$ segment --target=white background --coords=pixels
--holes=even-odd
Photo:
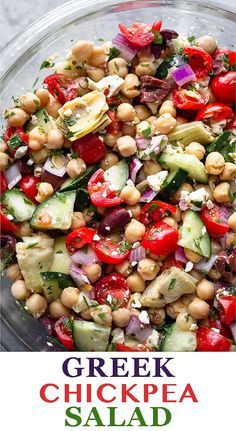
[[[69,382],[73,386],[78,383],[92,383],[94,389],[101,383],[111,383],[119,385],[123,383],[130,384],[138,383],[141,387],[136,392],[141,394],[142,383],[154,383],[158,385],[165,383],[177,383],[176,393],[178,398],[187,383],[191,384],[199,401],[198,405],[187,400],[180,404],[165,403],[165,407],[172,412],[172,420],[169,425],[152,429],[158,429],[170,431],[230,431],[235,429],[235,389],[236,385],[235,358],[234,353],[194,353],[160,354],[155,356],[166,356],[175,358],[169,369],[175,374],[175,378],[83,378],[69,378],[64,376],[62,370],[62,363],[67,357],[74,356],[95,356],[99,355],[73,352],[69,353],[1,353],[1,422],[2,430],[7,431],[19,430],[26,431],[65,431],[70,429],[81,430],[104,430],[104,427],[64,427],[65,409],[71,405],[77,405],[73,400],[67,405],[62,401],[52,404],[47,404],[41,401],[39,394],[40,387],[46,383],[55,383],[59,386]],[[106,412],[106,406],[120,405],[119,403],[109,404],[102,404],[96,400],[90,405],[84,402],[82,406],[85,418],[92,406],[98,407],[101,412]],[[119,419],[130,418],[132,410],[138,405],[131,402],[120,406]],[[140,428],[136,426],[132,427],[111,427],[110,430],[135,430],[139,429],[148,430],[146,427]],[[144,415],[150,416],[148,404],[139,403]],[[150,403],[151,407],[162,406],[159,396]],[[107,360],[108,365],[110,353],[98,354]],[[134,355],[142,357],[146,354],[128,354],[129,358]]]

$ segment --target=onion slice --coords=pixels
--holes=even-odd
[[[135,56],[137,52],[137,50],[134,46],[134,45],[129,42],[122,34],[118,33],[116,37],[113,39],[112,44],[119,50],[121,55],[125,60],[129,62],[132,61]]]
[[[176,85],[182,86],[187,83],[190,82],[196,81],[196,76],[191,67],[189,64],[184,64],[174,69],[171,73],[172,79],[178,84]]]
[[[206,259],[202,259],[198,264],[197,262],[194,266],[194,270],[195,268],[196,270],[207,274],[212,268],[214,265],[217,259],[218,255],[212,255],[208,260]]]
[[[138,342],[139,341],[141,343],[145,343],[150,335],[152,334],[152,326],[149,324],[142,324],[136,315],[132,315],[126,328],[126,335],[130,336],[134,336]]]
[[[72,259],[73,263],[81,265],[90,265],[90,264],[98,262],[99,260],[97,257],[97,256],[91,247],[88,247],[86,252],[80,250],[75,253],[71,256],[71,261]]]
[[[140,246],[139,246],[135,248],[131,250],[131,251],[128,258],[130,262],[138,262],[146,257],[146,251],[144,247]]]
[[[65,164],[60,167],[56,167],[51,158],[48,158],[45,163],[43,167],[46,171],[54,175],[59,177],[63,177],[64,176],[66,172],[66,168]]]
[[[4,172],[5,177],[8,187],[9,191],[11,189],[21,180],[22,176],[20,172],[20,167],[19,169],[18,163],[16,163],[12,165],[7,169]]]
[[[150,189],[148,190],[141,196],[140,201],[141,202],[149,203],[150,202],[154,199],[157,194],[157,192],[153,190]]]
[[[183,247],[179,246],[175,253],[175,260],[183,263],[187,263],[188,261],[185,254],[184,249]]]
[[[69,274],[75,283],[77,287],[82,287],[86,285],[90,285],[90,283],[84,271],[76,266],[75,264],[71,264],[69,270]]]
[[[130,177],[133,182],[134,183],[135,183],[137,174],[142,167],[143,165],[137,157],[133,157],[130,164]]]

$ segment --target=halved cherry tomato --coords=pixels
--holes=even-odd
[[[210,236],[214,238],[225,235],[228,232],[229,228],[227,223],[221,218],[220,211],[220,207],[218,206],[214,206],[214,207],[210,209],[205,206],[202,210],[200,215],[203,222]]]
[[[0,212],[0,223],[1,231],[4,232],[8,233],[15,232],[17,229],[17,225],[16,225],[9,220],[6,215],[6,213],[5,215],[2,209]]]
[[[165,271],[166,269],[170,269],[172,267],[176,267],[182,269],[184,268],[184,266],[182,262],[176,260],[174,256],[175,255],[168,255],[164,261],[161,267],[161,272]]]
[[[7,190],[8,189],[6,180],[3,172],[0,172],[0,196],[2,196]]]
[[[234,118],[227,124],[225,128],[228,130],[230,130],[234,131],[236,128],[236,116],[234,116]]]
[[[11,127],[6,130],[4,134],[4,139],[8,147],[8,149],[12,155],[14,155],[19,147],[28,145],[28,137],[24,131],[21,127],[15,128],[16,127]]]
[[[201,109],[198,113],[196,117],[196,121],[200,121],[209,120],[216,122],[218,122],[224,120],[229,120],[233,118],[234,114],[232,109],[228,106],[221,103],[213,103],[208,105],[207,105]]]
[[[64,104],[69,101],[73,99],[77,96],[77,86],[74,80],[60,73],[56,73],[50,75],[45,78],[43,82],[48,86],[48,91],[62,104]]]
[[[219,319],[214,319],[216,320],[209,320],[209,326],[210,328],[214,328],[219,330],[221,335],[225,336],[227,338],[231,338],[231,332],[229,326],[228,326],[220,321]]]
[[[176,87],[173,92],[173,101],[174,105],[180,109],[193,110],[197,110],[205,106],[209,99],[209,95],[207,95],[207,94],[191,88],[189,91],[187,88],[180,87]]]
[[[214,58],[218,56],[216,55],[222,54],[226,54],[228,58],[229,63],[229,67],[233,66],[236,62],[236,52],[229,49],[225,47],[218,47],[214,53]]]
[[[229,71],[225,73],[222,73],[216,76],[211,80],[210,85],[211,90],[216,99],[222,102],[227,104],[232,105],[236,103],[236,71]]]
[[[116,309],[122,307],[126,307],[130,299],[131,294],[127,283],[125,279],[122,275],[117,273],[113,273],[97,281],[94,287],[95,291],[95,298],[99,304],[108,304],[112,309]]]
[[[160,256],[165,256],[171,253],[177,249],[178,231],[171,226],[166,223],[162,221],[160,221],[157,223],[146,232],[142,241],[142,246],[149,251],[155,255]]]
[[[188,57],[188,62],[195,74],[197,78],[197,79],[202,78],[203,78],[209,74],[212,70],[213,64],[212,57],[205,51],[200,48],[196,47],[185,47],[183,51],[183,53],[187,55]]]
[[[126,247],[124,242],[120,243],[116,243],[111,240],[113,239],[107,238],[102,238],[98,241],[95,241],[94,245],[94,249],[97,256],[102,262],[109,264],[116,264],[120,263],[125,260],[128,256],[130,252],[129,248]]]
[[[147,226],[151,223],[160,221],[161,219],[165,217],[170,216],[175,213],[176,213],[176,207],[173,205],[161,201],[155,200],[149,203],[145,204],[141,211],[140,216],[140,222]]]
[[[55,323],[54,328],[55,332],[58,339],[67,349],[71,350],[75,349],[74,340],[73,341],[72,330],[72,319],[68,316],[63,316]]]
[[[98,163],[106,154],[106,148],[102,140],[100,139],[95,135],[91,133],[90,133],[85,136],[77,140],[72,143],[72,150],[79,153],[79,157],[81,157],[87,165]]]
[[[38,192],[37,185],[39,183],[39,179],[36,177],[32,175],[27,175],[23,177],[18,184],[23,193],[32,201],[37,204],[39,203],[35,200],[35,198]]]
[[[218,300],[218,301],[220,308],[220,318],[221,322],[226,324],[229,325],[235,321],[236,321],[236,296],[228,295],[230,296],[221,296]]]
[[[119,29],[129,42],[136,46],[142,47],[146,46],[152,42],[155,38],[155,35],[153,31],[159,32],[161,28],[162,23],[161,19],[160,21],[156,21],[153,25],[151,24],[142,23],[138,22],[133,23],[130,27],[127,27],[123,24],[119,24]]]
[[[95,206],[105,207],[109,207],[118,205],[123,202],[123,199],[117,196],[117,192],[111,189],[111,184],[104,179],[104,170],[100,169],[94,173],[90,179],[88,183],[88,191],[90,195],[90,199]]]
[[[94,229],[86,227],[82,227],[77,229],[76,229],[69,233],[66,237],[66,246],[70,254],[74,253],[79,249],[83,247],[87,244],[91,244],[93,241],[94,235],[98,232]]]
[[[125,345],[126,344],[116,343],[115,342],[116,351],[121,352],[136,352],[153,351],[153,349],[150,349],[143,345],[139,344],[137,345],[139,346],[133,346],[133,347]]]
[[[111,121],[111,123],[106,127],[106,131],[111,134],[116,134],[121,130],[122,124],[119,120],[117,120],[115,113],[112,111],[108,111],[107,114],[109,117]]]
[[[207,327],[200,327],[197,332],[197,351],[204,352],[226,351],[230,351],[231,341],[219,333]]]

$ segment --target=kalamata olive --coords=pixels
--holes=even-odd
[[[30,166],[26,163],[28,162],[28,158],[24,158],[24,157],[18,160],[18,164],[20,171],[23,176],[25,175],[29,175],[32,174],[33,170],[33,166]]]
[[[165,46],[167,42],[173,39],[176,39],[178,37],[178,33],[176,31],[168,29],[164,29],[160,31],[160,33],[163,39],[162,44],[164,46]]]
[[[0,236],[0,252],[1,266],[1,270],[2,270],[9,265],[14,262],[15,250],[16,240],[14,236],[10,234],[3,234],[3,232]]]
[[[107,211],[103,219],[100,223],[99,225],[98,232],[100,235],[105,236],[113,233],[114,232],[118,231],[124,227],[124,225],[128,223],[131,219],[131,217],[128,211],[124,208],[120,206],[114,208],[112,208]]]
[[[61,186],[65,181],[65,177],[60,177],[52,174],[47,171],[43,168],[42,167],[40,181],[43,182],[47,182],[51,184],[54,189],[55,190],[56,190],[61,187]]]
[[[44,328],[45,328],[49,335],[52,336],[54,332],[54,321],[51,317],[47,316],[44,315],[39,318],[39,320]]]
[[[161,56],[162,50],[162,46],[160,44],[152,43],[150,45],[151,54],[152,53],[156,59],[159,59]]]

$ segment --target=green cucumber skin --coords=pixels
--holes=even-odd
[[[187,210],[185,216],[182,228],[181,229],[181,236],[178,244],[183,247],[188,248],[193,251],[207,258],[210,258],[212,250],[211,247],[211,241],[209,236],[207,232],[202,235],[202,230],[205,226],[201,219],[197,213],[191,210]]]
[[[111,183],[114,188],[118,191],[121,191],[124,186],[125,186],[129,177],[129,170],[127,162],[123,159],[104,172],[104,176],[105,180]]]
[[[198,182],[203,183],[207,183],[208,179],[208,174],[206,173],[204,164],[198,160],[195,156],[183,153],[179,153],[169,150],[171,151],[166,151],[162,153],[161,157],[159,158],[159,162],[163,167],[167,169],[172,170],[182,169],[187,171],[190,177]]]
[[[174,172],[170,172],[170,173],[162,185],[162,188],[159,194],[158,193],[158,198],[165,200],[170,199],[171,197],[178,189],[186,179],[189,173],[181,168]]]
[[[111,328],[104,326],[96,324],[94,322],[74,320],[73,323],[73,336],[76,346],[79,351],[106,351],[108,346],[109,336],[110,336]]]
[[[49,272],[43,272],[42,271],[41,276],[44,281],[52,281],[54,280],[58,282],[58,287],[62,289],[66,288],[67,287],[75,285],[71,277],[68,275],[64,273],[57,272],[53,272],[47,271]]]
[[[90,166],[81,177],[74,179],[67,179],[62,185],[59,191],[57,192],[63,192],[76,190],[83,187],[87,185],[89,179],[92,175],[98,168],[97,164],[93,166]]]
[[[89,199],[89,195],[87,191],[87,190],[81,188],[76,191],[76,198],[74,206],[74,211],[78,211],[80,212],[85,208],[88,203]]]

